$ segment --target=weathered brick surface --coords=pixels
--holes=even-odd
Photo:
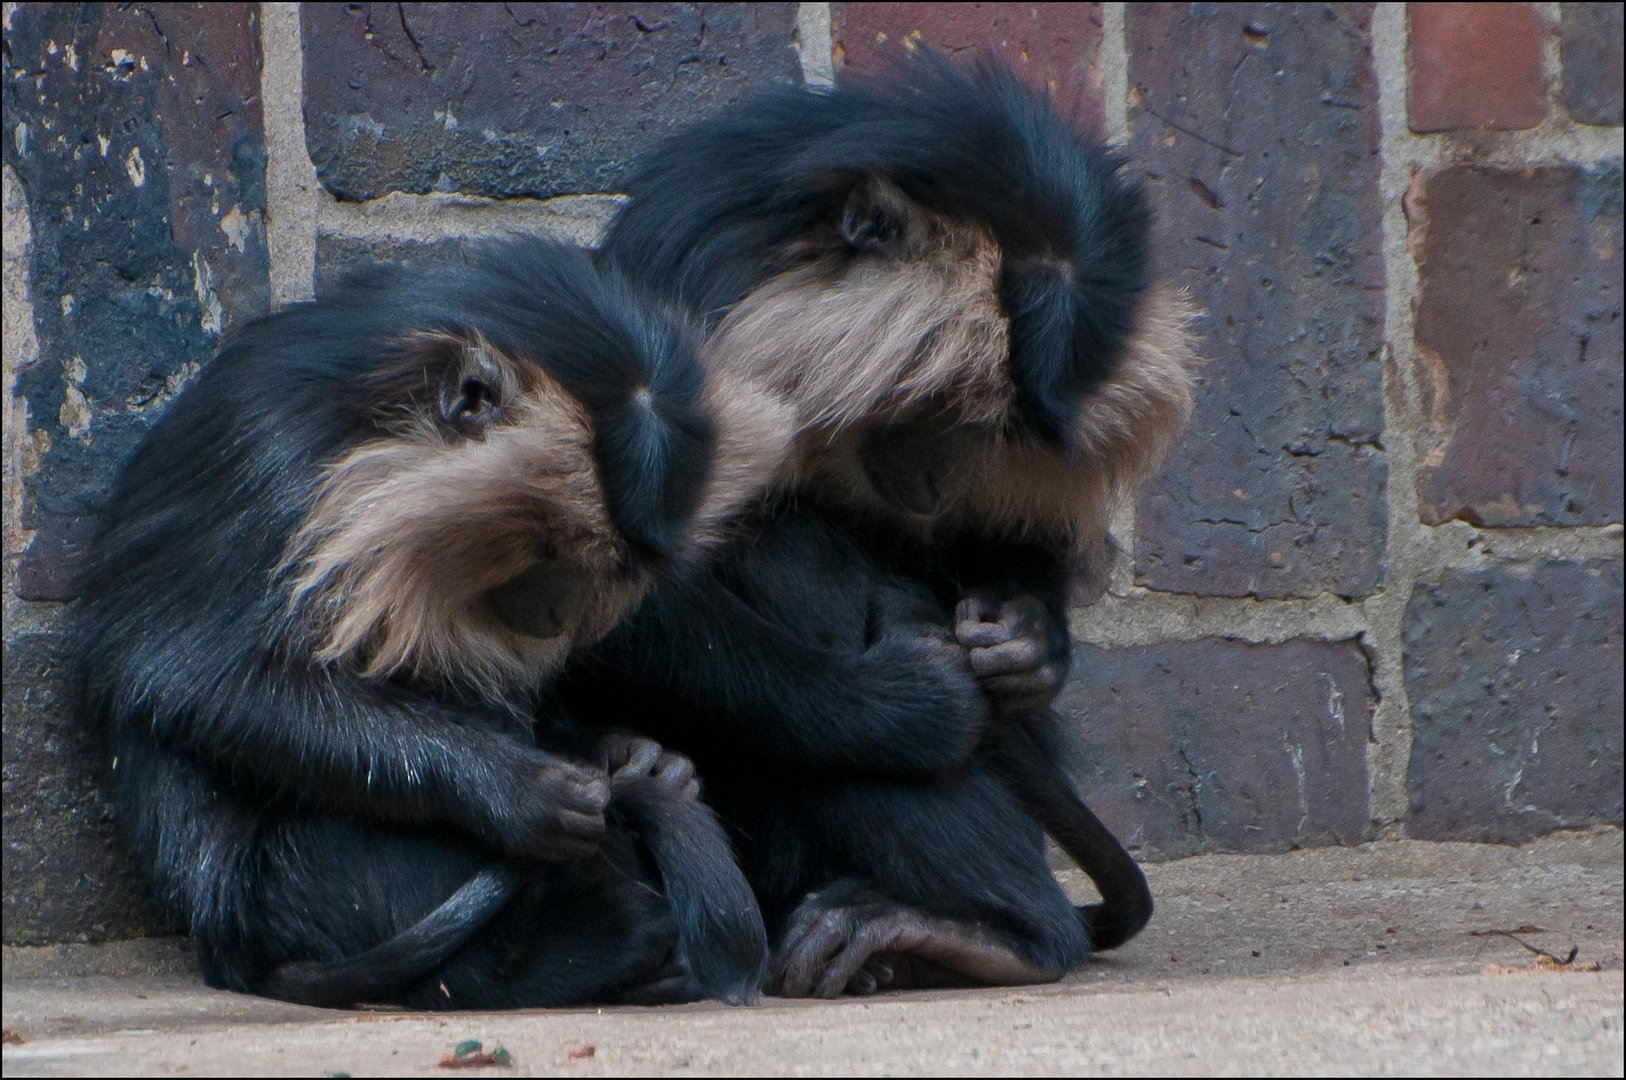
[[[30,439],[43,450],[38,466],[24,481],[23,525],[35,532],[18,568],[18,590],[26,599],[59,599],[68,596],[94,502],[160,407],[213,348],[222,328],[266,309],[269,299],[264,229],[264,151],[259,100],[259,45],[256,7],[246,4],[175,6],[24,5],[10,17],[4,100],[6,123],[4,154],[24,188],[33,231],[31,278],[41,360],[19,376],[16,392],[26,401]]]
[[[831,5],[833,53],[838,79],[845,70],[864,72],[884,71],[889,62],[922,44],[947,54],[984,52],[1001,57],[1033,85],[1047,89],[1056,103],[1088,130],[1100,132],[1102,119],[1099,50],[1102,24],[1101,5],[1077,3],[1010,4],[1006,3],[837,3]]]
[[[1176,857],[1204,851],[1278,851],[1293,847],[1360,842],[1370,822],[1366,756],[1375,701],[1366,658],[1356,643],[1299,641],[1267,646],[1208,639],[1133,648],[1078,648],[1072,678],[1058,705],[1082,734],[1082,792],[1113,832],[1150,857]]]
[[[1477,573],[1446,571],[1436,584],[1419,584],[1408,603],[1405,632],[1405,679],[1415,725],[1408,778],[1411,807],[1408,834],[1421,838],[1520,841],[1555,828],[1622,819],[1622,570],[1619,561],[1589,565],[1552,563],[1526,570],[1503,568]]]
[[[1454,166],[1418,178],[1407,202],[1420,281],[1416,304],[1416,340],[1426,376],[1424,405],[1441,439],[1421,461],[1418,476],[1420,513],[1430,523],[1456,518],[1487,525],[1596,524],[1622,521],[1622,184],[1619,166],[1593,171],[1568,166],[1511,170]]]
[[[8,608],[4,693],[5,939],[9,943],[127,935],[160,928],[119,853],[98,780],[106,765],[71,712],[58,637],[20,628],[61,624],[48,608],[12,609],[18,601],[68,598],[94,513],[117,468],[165,404],[212,351],[222,330],[267,308],[269,294],[263,223],[265,204],[257,7],[251,4],[211,5],[21,5],[7,14],[4,154],[22,192],[33,234],[28,267],[39,358],[18,373],[13,391],[27,411],[23,461],[7,463],[8,496],[18,495],[18,532],[6,536],[8,559],[22,546]]]
[[[1227,596],[1367,595],[1379,583],[1384,565],[1386,459],[1382,449],[1381,352],[1385,280],[1381,254],[1378,114],[1369,39],[1370,6],[1157,5],[1128,9],[1132,153],[1159,216],[1157,252],[1165,270],[1190,288],[1201,311],[1200,343],[1207,360],[1192,428],[1176,460],[1143,501],[1136,555],[1137,580],[1154,589]]]
[[[796,4],[515,4],[302,4],[306,138],[325,188],[343,199],[367,199],[391,191],[458,190],[493,195],[541,195],[614,190],[629,163],[658,136],[758,87],[801,78],[793,43]]]
[[[1623,118],[1623,73],[1626,69],[1623,41],[1623,5],[1616,3],[1566,3],[1561,5],[1561,55],[1564,101],[1569,114],[1580,122],[1597,125],[1621,125]]]
[[[165,928],[138,873],[123,853],[104,783],[107,759],[105,747],[76,716],[58,637],[31,633],[6,642],[4,652],[4,760],[3,767],[4,831],[3,888],[6,944],[36,944],[53,941],[136,936]]]
[[[1434,3],[1407,4],[1410,38],[1409,126],[1416,132],[1439,132],[1466,129],[1514,130],[1535,127],[1547,116],[1547,94],[1542,66],[1541,24],[1533,5],[1526,3]]]

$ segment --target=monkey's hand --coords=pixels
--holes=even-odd
[[[1069,668],[1066,626],[1034,595],[1020,595],[1003,601],[984,591],[972,591],[961,600],[955,614],[955,636],[966,651],[970,664],[998,715],[1050,707],[1065,682]]]
[[[864,697],[865,712],[877,738],[885,741],[892,752],[907,750],[919,774],[934,775],[962,764],[974,751],[988,722],[989,707],[966,653],[947,628],[932,623],[907,621],[893,624],[863,654],[863,665],[852,687]]]
[[[525,777],[504,798],[492,800],[487,839],[498,849],[515,856],[534,859],[561,860],[584,858],[594,853],[606,832],[605,812],[610,798],[610,784],[602,772],[573,765],[550,756],[536,771]]]
[[[640,736],[618,732],[607,736],[600,743],[599,750],[613,790],[620,782],[633,778],[646,778],[658,781],[690,798],[699,799],[700,783],[692,761],[684,755],[667,749],[653,740]]]

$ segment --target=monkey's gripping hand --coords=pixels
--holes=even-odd
[[[1064,685],[1070,666],[1069,638],[1065,620],[1035,595],[1019,595],[1001,600],[988,591],[976,590],[962,598],[955,613],[955,635],[998,716],[1048,708]]]
[[[488,840],[502,851],[518,856],[548,860],[580,859],[594,854],[607,831],[605,815],[610,796],[611,785],[602,774],[561,761],[544,759],[531,783],[524,785],[511,801],[497,801]]]
[[[599,753],[613,790],[636,778],[647,778],[657,781],[687,798],[699,799],[700,783],[693,764],[688,757],[667,749],[653,740],[641,736],[620,732],[607,735],[599,744]]]

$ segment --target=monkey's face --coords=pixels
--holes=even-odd
[[[326,467],[306,518],[290,542],[284,564],[291,572],[291,610],[307,624],[317,660],[355,664],[364,674],[467,683],[492,696],[533,687],[571,651],[600,639],[647,592],[657,572],[712,545],[743,502],[761,492],[785,456],[790,430],[788,410],[758,390],[703,376],[688,329],[653,317],[622,338],[577,335],[572,361],[547,368],[513,346],[499,348],[473,330],[423,332],[396,343],[368,389],[374,433]],[[583,352],[606,346],[618,351],[596,358]]]
[[[1007,324],[999,299],[1000,253],[984,229],[924,210],[883,179],[871,178],[854,185],[837,215],[780,255],[789,268],[765,280],[730,311],[708,342],[708,352],[797,411],[797,481],[838,487],[855,497],[911,515],[934,515],[956,500],[1010,405],[1013,390],[1006,366]]]
[[[499,350],[477,334],[432,332],[401,341],[373,387],[377,432],[327,467],[307,517],[289,546],[294,601],[311,603],[321,660],[353,662],[369,676],[403,672],[427,678],[461,679],[489,687],[532,678],[559,663],[568,649],[603,636],[648,587],[648,574],[638,553],[610,518],[595,453],[592,415],[555,378],[529,359]]]
[[[1160,462],[1189,409],[1187,313],[1177,295],[1155,287],[1142,297],[1133,329],[1110,366],[1076,356],[1090,345],[1068,313],[1080,301],[1071,265],[1051,258],[1008,258],[985,223],[926,209],[884,179],[870,177],[855,184],[838,215],[783,252],[776,261],[790,265],[747,295],[721,322],[709,347],[797,408],[800,431],[791,482],[872,514],[891,515],[909,527],[927,529],[971,519],[1071,537],[1104,529],[1111,496]],[[1073,387],[1062,395],[1031,373],[1088,370],[1093,364],[1106,374],[1057,383]]]

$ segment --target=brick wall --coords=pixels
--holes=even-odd
[[[1108,820],[1149,858],[1216,850],[1261,850],[1399,836],[1509,840],[1622,816],[1621,5],[1486,5],[761,4],[5,6],[4,916],[8,943],[110,937],[161,929],[115,850],[94,741],[74,725],[58,652],[70,580],[99,495],[134,441],[234,323],[314,293],[359,259],[455,260],[458,238],[535,229],[590,243],[614,208],[623,166],[671,127],[770,82],[837,82],[911,42],[994,49],[1052,92],[1081,124],[1129,147],[1160,214],[1159,259],[1204,304],[1205,369],[1190,438],[1160,481],[1114,521],[1126,558],[1106,598],[1076,614],[1077,678],[1064,699],[1090,746],[1087,788]]]

